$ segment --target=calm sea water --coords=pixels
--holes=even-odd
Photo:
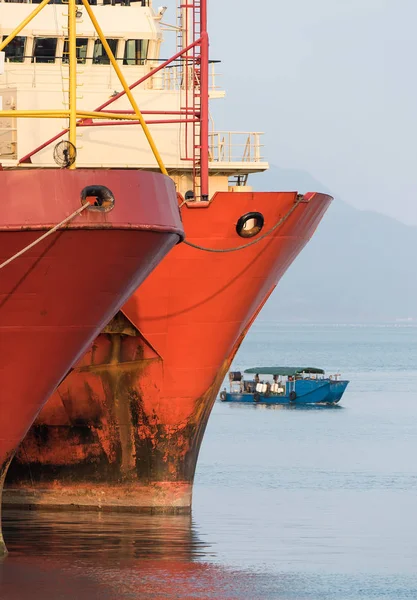
[[[252,330],[235,360],[234,369],[264,364],[324,366],[329,372],[342,372],[351,382],[339,408],[277,409],[271,407],[216,404],[207,429],[197,469],[192,517],[159,517],[65,513],[8,512],[4,517],[6,539],[11,553],[0,565],[0,600],[237,599],[364,600],[417,598],[417,326],[293,326],[258,323]]]

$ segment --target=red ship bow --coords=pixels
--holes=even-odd
[[[0,215],[0,263],[5,261],[33,242],[49,229],[80,207],[86,194],[99,194],[104,187],[111,193],[114,203],[112,210],[101,210],[99,206],[86,209],[62,229],[54,233],[2,268],[0,276],[0,351],[2,359],[0,369],[0,465],[2,482],[14,452],[43,405],[72,366],[84,353],[96,336],[148,274],[181,238],[183,231],[178,212],[176,194],[172,181],[163,175],[133,171],[101,170],[16,169],[0,171],[0,186],[2,190],[2,209]],[[101,204],[97,195],[96,204]]]

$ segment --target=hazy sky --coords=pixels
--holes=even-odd
[[[265,154],[270,163],[286,168],[306,170],[346,201],[358,207],[380,211],[409,223],[417,224],[417,0],[270,0],[266,1],[240,0],[209,0],[209,21],[212,58],[223,60],[218,70],[223,74],[220,81],[227,93],[226,99],[211,102],[217,129],[265,131]],[[169,0],[165,20],[171,22],[173,1]]]

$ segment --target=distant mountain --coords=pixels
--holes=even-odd
[[[408,226],[382,214],[357,210],[336,197],[315,234],[285,275],[263,310],[259,318],[263,320],[325,322],[341,322],[392,321],[411,318],[417,320],[417,227]],[[272,166],[269,172],[251,177],[251,184],[258,190],[287,190],[331,192],[305,172],[283,170]]]

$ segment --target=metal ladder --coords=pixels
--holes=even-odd
[[[180,150],[181,160],[192,162],[193,195],[195,200],[201,200],[201,94],[200,79],[201,53],[199,45],[195,45],[181,60],[181,69],[180,110],[184,113],[185,119],[182,128],[183,143]],[[176,43],[178,52],[189,45],[196,42],[201,37],[201,0],[194,0],[190,1],[180,1],[177,7],[177,38]],[[191,119],[193,123],[187,123]]]

